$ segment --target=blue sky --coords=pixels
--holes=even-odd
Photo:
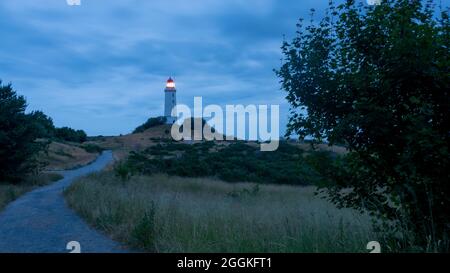
[[[0,78],[5,83],[12,82],[15,89],[27,97],[30,109],[43,111],[52,117],[57,126],[67,126],[85,130],[91,135],[107,135],[126,134],[150,117],[163,115],[164,85],[168,76],[173,76],[177,84],[179,103],[193,105],[193,96],[202,96],[205,104],[279,104],[281,108],[281,131],[287,123],[288,107],[273,70],[281,65],[281,53],[280,46],[284,35],[289,38],[294,36],[298,17],[308,17],[310,8],[315,8],[321,14],[327,5],[328,0],[168,0],[161,1],[135,0],[82,0],[82,6],[68,6],[65,0],[15,0],[0,2]]]

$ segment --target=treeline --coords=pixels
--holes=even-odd
[[[60,140],[81,143],[86,141],[87,139],[87,134],[82,130],[75,130],[71,128],[67,127],[64,127],[60,128],[55,128],[53,138]]]
[[[28,174],[39,169],[39,164],[37,158],[38,153],[46,150],[51,140],[82,142],[86,141],[87,137],[86,133],[81,130],[75,130],[67,127],[59,128],[55,127],[51,118],[46,115],[41,111],[34,111],[30,113],[26,113],[27,103],[25,98],[14,91],[10,83],[4,86],[0,80],[0,182],[5,182],[16,183],[20,182],[23,175]]]
[[[34,123],[36,127],[36,131],[37,135],[41,138],[45,138],[60,141],[65,141],[81,143],[87,141],[87,134],[82,130],[77,130],[67,127],[63,127],[59,128],[55,127],[51,118],[46,115],[41,111],[34,111],[29,114],[30,120]]]

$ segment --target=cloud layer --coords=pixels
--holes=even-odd
[[[310,8],[323,11],[329,0],[226,0],[192,0],[150,1],[138,0],[116,1],[82,0],[82,6],[68,6],[65,0],[16,0],[0,2],[0,23],[2,36],[0,46],[0,78],[5,82],[12,82],[16,90],[27,97],[31,109],[44,111],[53,118],[57,126],[69,126],[86,130],[91,135],[126,134],[151,116],[163,115],[163,87],[168,76],[174,76],[177,82],[178,102],[192,106],[194,96],[203,96],[204,103],[224,104],[281,104],[281,130],[286,125],[288,108],[273,69],[280,66],[281,53],[280,46],[284,35],[291,38],[295,33],[295,25],[299,17],[308,18]]]

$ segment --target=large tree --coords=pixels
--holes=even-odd
[[[325,188],[330,199],[339,205],[369,211],[387,227],[396,232],[391,236],[397,247],[419,247],[427,251],[449,250],[450,211],[449,138],[450,134],[449,105],[450,75],[450,34],[448,8],[436,7],[432,1],[408,0],[383,0],[381,5],[369,6],[350,0],[336,7],[332,2],[325,18],[315,24],[313,20],[306,26],[300,21],[296,38],[283,44],[284,63],[277,73],[292,109],[287,134],[295,133],[301,137],[312,136],[318,141],[326,140],[331,144],[339,143],[348,146],[348,153],[328,168],[322,168],[324,175],[329,178]]]
[[[43,119],[48,126],[50,120],[40,112],[36,112],[29,114],[24,113],[27,105],[25,98],[16,94],[10,85],[2,85],[0,80],[0,182],[20,182],[20,179],[36,167],[36,157],[37,153],[46,147],[46,143],[41,141],[36,140],[44,135],[45,127],[42,123]]]

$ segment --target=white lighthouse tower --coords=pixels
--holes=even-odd
[[[165,115],[167,122],[167,124],[173,124],[176,120],[176,91],[175,84],[174,80],[170,77],[167,81],[165,91]],[[172,115],[172,109],[174,109],[175,107],[174,115]]]

